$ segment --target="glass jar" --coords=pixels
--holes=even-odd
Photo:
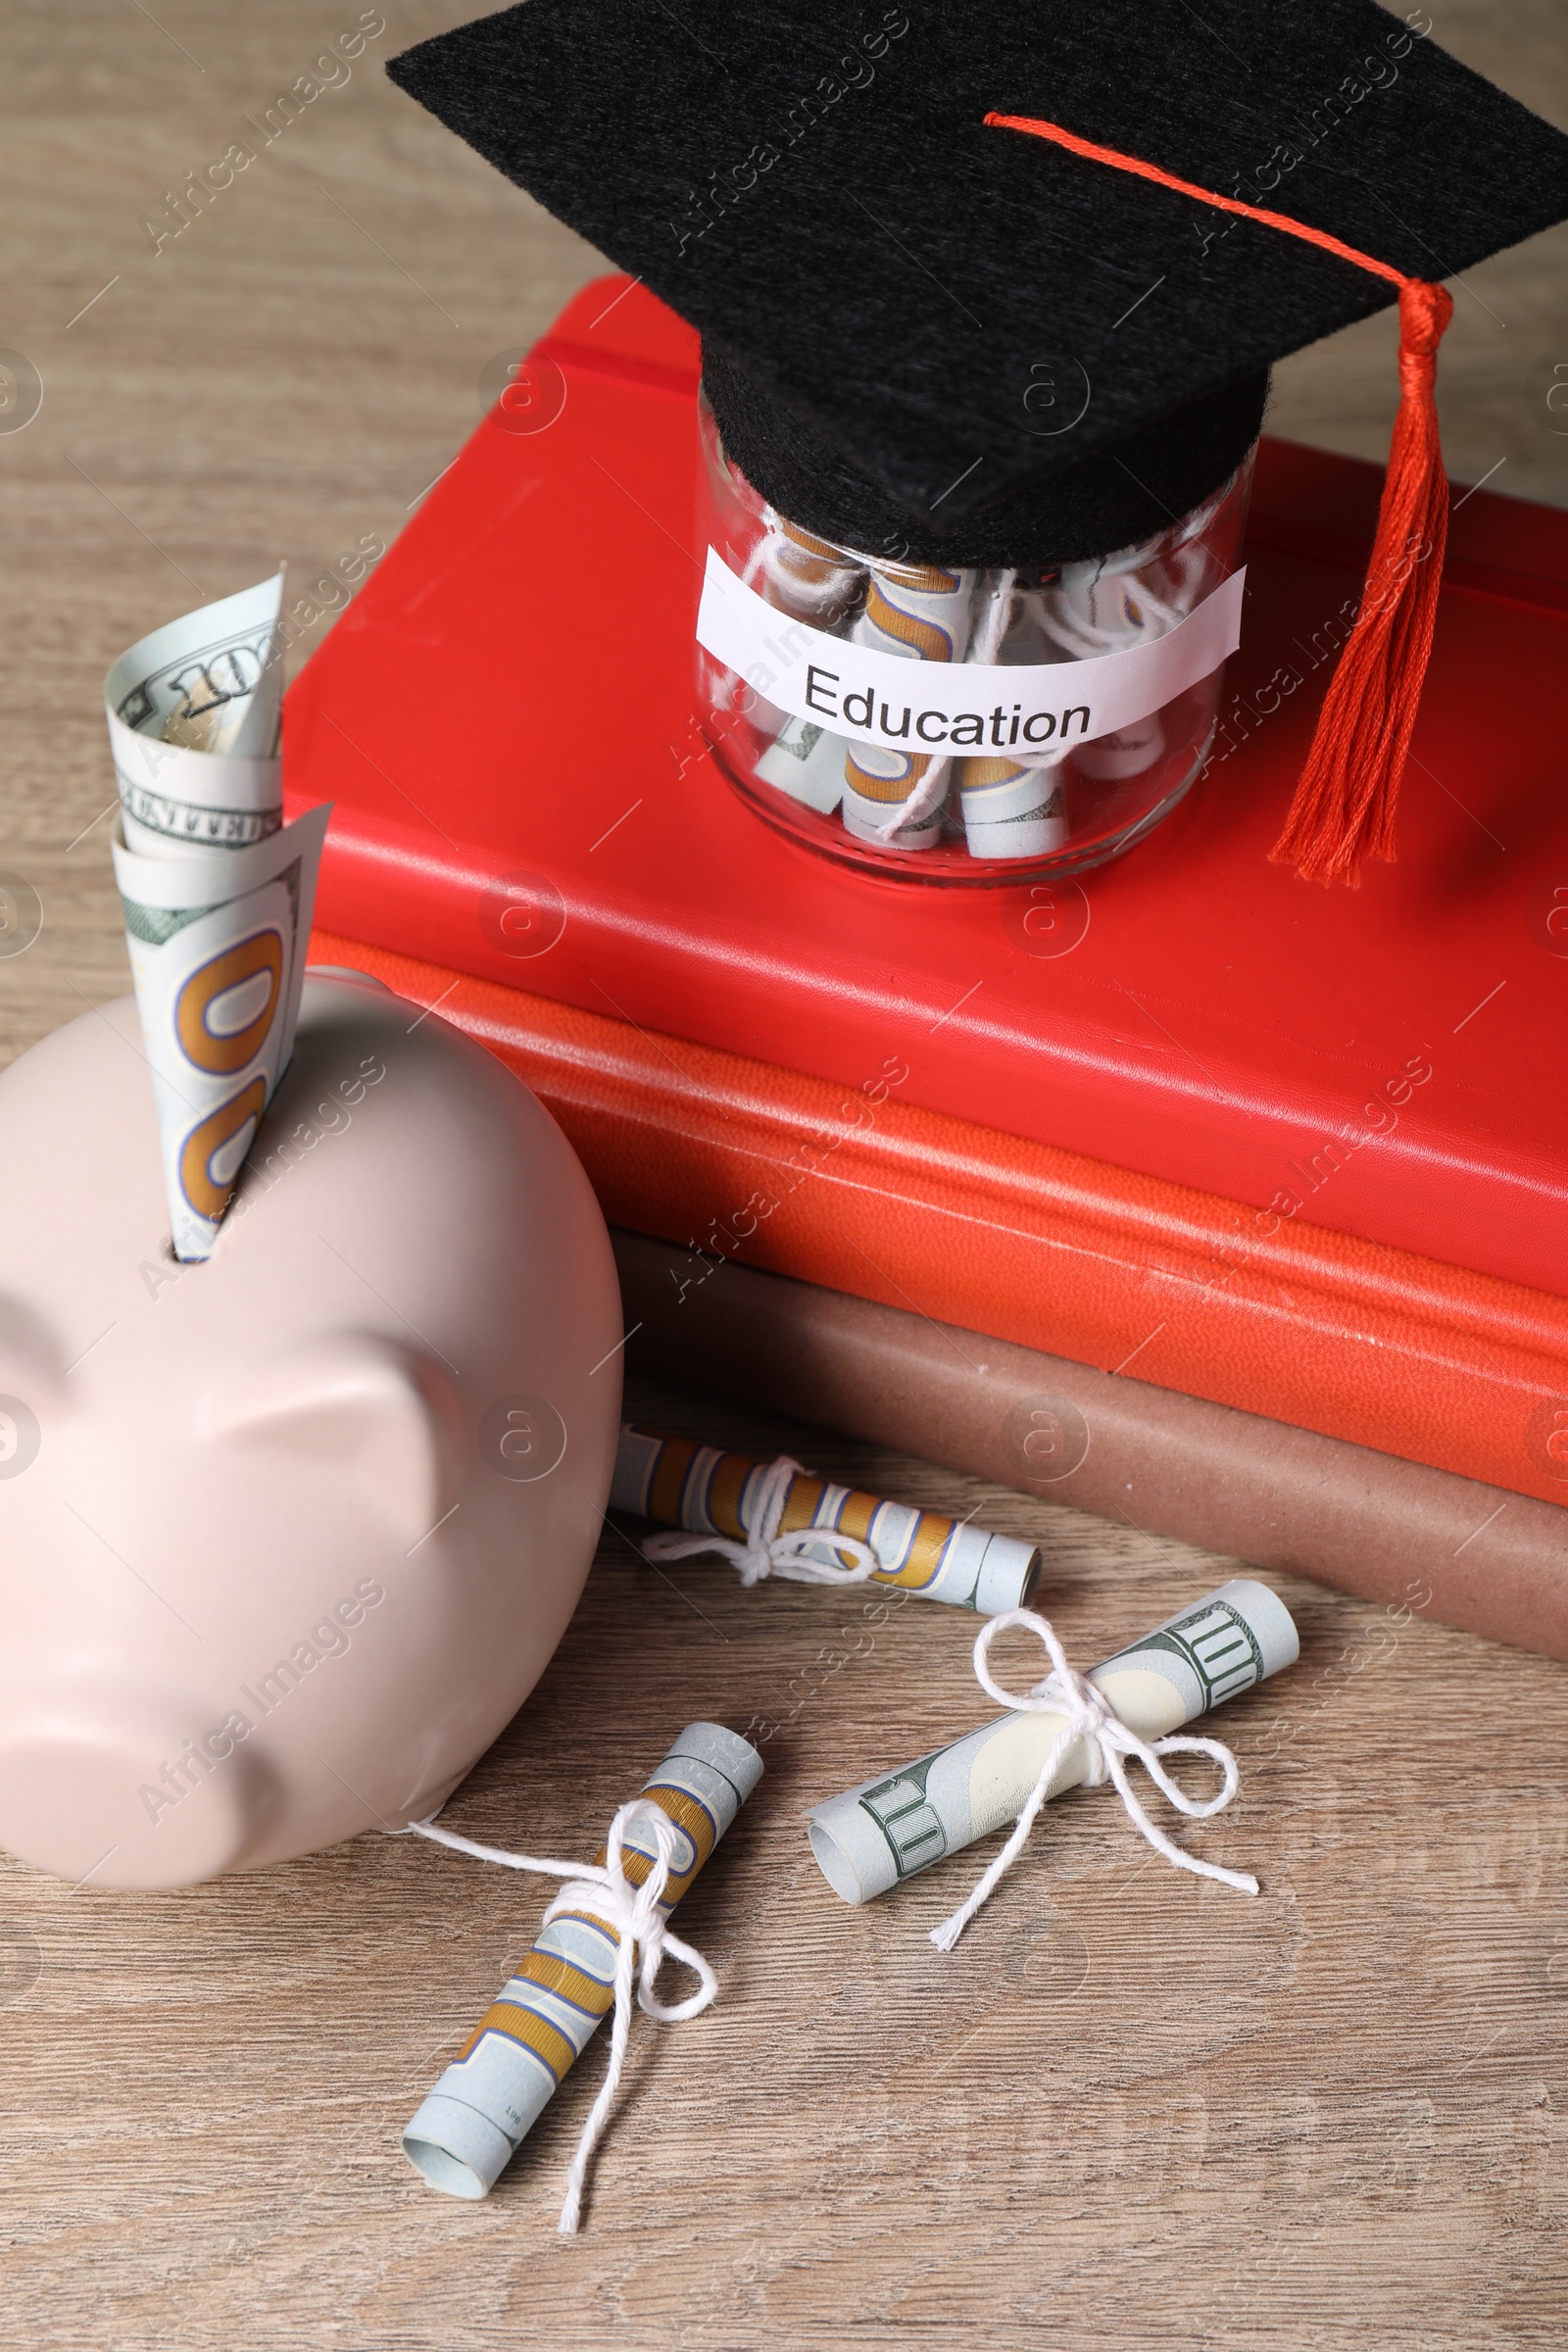
[[[1095,561],[1013,570],[957,570],[869,554],[811,537],[772,510],[726,456],[710,407],[702,400],[698,543],[709,563],[696,662],[700,722],[720,768],[753,808],[795,841],[845,863],[898,879],[1003,884],[1086,870],[1123,853],[1174,808],[1201,770],[1214,730],[1226,655],[1235,642],[1242,583],[1236,579],[1254,454],[1215,494],[1154,538]],[[888,658],[963,663],[951,692],[909,690]],[[1088,734],[1095,713],[1120,709],[1119,724]],[[787,674],[789,708],[766,698]],[[1002,673],[977,693],[976,664]],[[1147,651],[1192,621],[1180,645]],[[1095,692],[1075,695],[1072,663]],[[1107,664],[1101,657],[1139,654],[1137,662]]]

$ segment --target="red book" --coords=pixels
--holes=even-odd
[[[1568,989],[1568,799],[1560,701],[1568,663],[1568,515],[1475,492],[1456,501],[1437,643],[1400,810],[1400,862],[1371,868],[1359,892],[1309,887],[1268,861],[1361,573],[1379,486],[1375,468],[1287,445],[1264,443],[1254,500],[1244,642],[1232,664],[1215,760],[1185,803],[1140,849],[1077,884],[973,890],[874,883],[801,852],[745,808],[707,758],[692,700],[697,352],[691,333],[640,289],[612,278],[584,289],[540,347],[561,371],[562,413],[532,434],[487,417],[292,689],[287,719],[292,803],[337,802],[318,901],[322,923],[351,938],[853,1089],[895,1057],[908,1065],[903,1100],[958,1120],[1248,1206],[1261,1246],[1298,1220],[1533,1289],[1568,1296],[1568,1102],[1558,1078]]]
[[[675,1303],[695,1323],[739,1262],[1028,1348],[1554,1502],[1568,1498],[1568,1301],[1288,1219],[1266,1240],[1242,1205],[918,1108],[906,1101],[907,1064],[894,1054],[859,1087],[845,1088],[323,933],[316,937],[317,959],[358,965],[469,1032],[510,1063],[562,1122],[612,1222],[685,1246],[668,1275]],[[962,1365],[986,1388],[987,1341],[970,1337]]]

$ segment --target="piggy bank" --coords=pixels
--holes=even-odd
[[[443,1800],[530,1691],[573,1611],[603,1521],[618,1426],[620,1304],[607,1232],[583,1170],[546,1110],[500,1062],[446,1024],[361,976],[308,977],[292,1061],[254,1142],[212,1258],[183,1267],[172,1257],[151,1087],[131,999],[83,1015],[0,1073],[0,1844],[29,1864],[94,1886],[167,1887],[275,1861],[426,1814]]]

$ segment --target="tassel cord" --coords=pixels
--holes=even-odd
[[[992,112],[985,123],[1044,139],[1085,160],[1131,174],[1195,201],[1292,236],[1398,287],[1400,394],[1375,537],[1359,611],[1325,698],[1310,750],[1272,859],[1295,865],[1302,879],[1356,886],[1364,858],[1394,859],[1396,803],[1433,642],[1448,513],[1435,394],[1437,348],[1452,315],[1452,297],[1438,283],[1408,276],[1391,264],[1305,222],[1203,188],[1144,160],[1097,143],[1052,122]]]

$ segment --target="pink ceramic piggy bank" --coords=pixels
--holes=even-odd
[[[291,1856],[432,1810],[502,1729],[546,1665],[581,1591],[608,1494],[618,1419],[620,1305],[608,1236],[582,1168],[546,1111],[499,1062],[442,1022],[363,978],[309,978],[294,1054],[210,1261],[182,1268],[171,1258],[152,1093],[129,998],[62,1028],[0,1075],[0,1842],[42,1869],[98,1886],[168,1887]]]

